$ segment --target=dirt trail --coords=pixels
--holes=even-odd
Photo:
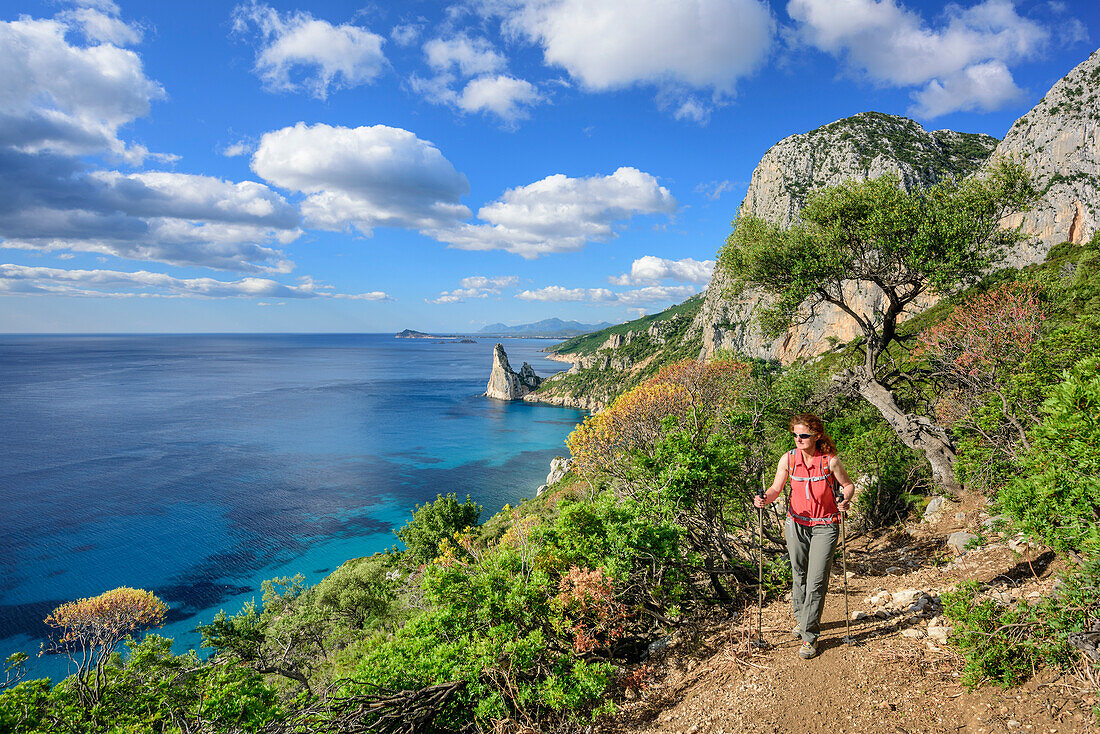
[[[650,660],[650,685],[638,698],[624,702],[620,714],[600,731],[657,734],[727,734],[735,732],[915,734],[919,732],[1099,732],[1090,713],[1097,692],[1083,688],[1075,677],[1043,670],[1019,688],[1003,689],[987,685],[971,693],[957,682],[962,661],[932,628],[941,624],[937,595],[962,579],[973,578],[993,585],[992,593],[1029,600],[1049,593],[1053,580],[1050,555],[1003,537],[948,563],[947,534],[957,529],[980,527],[983,516],[980,499],[950,507],[937,522],[910,525],[904,532],[851,542],[849,560],[849,606],[852,613],[864,612],[868,617],[850,623],[855,645],[845,645],[843,578],[837,563],[827,600],[817,658],[806,661],[796,657],[801,640],[793,638],[789,601],[776,601],[764,607],[764,637],[771,647],[758,651],[749,643],[757,636],[755,607],[736,620],[714,620],[675,636],[666,651]]]

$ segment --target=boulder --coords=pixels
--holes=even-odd
[[[944,497],[940,496],[936,496],[929,502],[924,511],[922,519],[925,521],[930,521],[936,517],[943,508],[945,501]]]
[[[960,555],[967,550],[966,546],[973,540],[977,540],[977,536],[971,533],[964,531],[958,531],[949,535],[947,541],[947,545],[956,555]]]
[[[891,597],[891,602],[892,606],[899,609],[908,607],[926,595],[923,591],[915,589],[908,589],[894,592]]]
[[[947,643],[949,637],[952,631],[952,627],[948,626],[942,626],[932,627],[930,623],[927,633],[927,636],[934,641],[942,645]]]
[[[552,458],[550,465],[550,471],[546,479],[546,485],[551,486],[561,480],[570,469],[572,464],[572,459],[560,456]]]

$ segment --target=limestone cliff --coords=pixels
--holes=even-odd
[[[743,215],[751,215],[786,226],[796,220],[810,192],[849,180],[862,180],[892,173],[907,187],[931,185],[941,180],[966,176],[981,168],[998,142],[990,136],[942,130],[929,132],[911,119],[869,111],[827,125],[807,133],[789,136],[768,149],[753,173],[749,187],[739,211]],[[810,321],[775,340],[765,339],[751,314],[763,296],[751,290],[735,300],[724,297],[729,280],[717,269],[707,289],[704,304],[685,338],[701,338],[703,346],[701,356],[708,357],[719,349],[736,351],[753,357],[778,358],[785,362],[820,353],[834,341],[847,341],[858,335],[851,320],[836,307],[824,306]],[[850,294],[868,305],[881,296],[878,292],[860,292],[852,285]]]
[[[960,133],[948,130],[928,131],[912,119],[875,112],[865,112],[829,124],[806,133],[789,136],[774,145],[766,152],[754,171],[740,211],[785,226],[796,220],[810,192],[847,181],[868,179],[887,174],[896,175],[905,187],[926,186],[944,179],[964,177],[980,168],[997,144],[997,140],[987,135]]]
[[[1100,226],[1100,51],[1097,51],[1054,85],[1033,109],[1017,120],[994,152],[991,161],[1003,158],[1022,163],[1031,175],[1035,184],[1043,193],[1038,202],[1027,212],[1010,217],[1006,223],[1010,226],[1023,225],[1023,230],[1035,236],[1008,255],[1006,264],[1017,267],[1042,261],[1053,245],[1068,241],[1080,244],[1088,241]]]
[[[542,381],[534,372],[533,368],[526,361],[518,373],[511,368],[505,351],[502,344],[496,343],[494,350],[494,358],[492,370],[488,381],[485,396],[502,400],[519,400],[536,389]]]

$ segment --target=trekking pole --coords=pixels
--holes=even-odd
[[[846,634],[843,641],[848,645],[855,644],[854,638],[851,636],[850,623],[850,616],[848,602],[848,581],[846,559],[846,539],[845,512],[840,513],[840,525],[842,544],[842,569],[844,576],[844,597],[845,619]]]
[[[756,639],[752,642],[752,646],[761,649],[766,648],[768,645],[762,636],[762,616],[763,594],[763,508],[758,508],[758,634]],[[758,496],[762,499],[765,494],[763,483],[758,491]]]

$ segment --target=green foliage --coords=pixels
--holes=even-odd
[[[727,434],[716,432],[704,437],[698,437],[688,430],[672,430],[656,445],[651,455],[638,456],[638,468],[652,478],[646,483],[652,487],[659,487],[662,503],[692,507],[701,502],[722,502],[737,495],[740,500],[752,497],[756,482],[738,471],[745,460],[748,446],[735,441]],[[730,505],[732,509],[744,515],[744,507],[739,503]]]
[[[894,431],[866,404],[850,406],[829,423],[829,427],[838,443],[849,475],[864,487],[856,496],[855,515],[862,527],[876,528],[891,524],[908,513],[912,493],[915,487],[928,481],[927,471],[916,452],[904,446]]]
[[[1042,407],[1043,421],[1031,434],[1031,449],[1020,460],[1018,473],[1011,478],[999,495],[999,502],[1020,528],[1034,535],[1052,548],[1076,553],[1100,551],[1100,532],[1096,529],[1100,514],[1100,428],[1100,358],[1090,357],[1082,360],[1064,376],[1063,382],[1053,387]]]
[[[51,704],[51,687],[49,678],[22,682],[0,694],[0,732],[9,733],[46,731],[48,726],[43,722]]]
[[[178,656],[171,654],[171,640],[150,634],[140,643],[129,642],[126,660],[116,654],[105,670],[105,679],[98,700],[89,706],[81,702],[79,688],[72,677],[51,688],[49,679],[22,683],[0,694],[0,732],[15,734],[35,734],[60,731],[87,734],[117,734],[121,732],[140,732],[173,734],[192,731],[229,732],[258,732],[282,713],[274,692],[253,670],[224,662],[202,663],[193,652]]]
[[[687,338],[687,332],[704,299],[701,294],[663,312],[619,325],[557,345],[550,350],[560,354],[597,354],[606,357],[624,368],[599,363],[560,375],[543,382],[537,392],[544,397],[556,397],[593,398],[604,404],[609,404],[617,397],[656,375],[663,368],[682,359],[696,359],[702,347],[701,334],[697,333],[693,338]],[[630,342],[616,349],[598,349],[611,334],[624,334],[633,329],[636,334]],[[663,343],[655,343],[645,331],[654,323],[666,324],[662,333]]]
[[[763,582],[765,597],[771,599],[782,597],[792,587],[793,573],[789,558],[785,553],[774,556],[764,564],[763,573]]]
[[[395,579],[396,564],[393,556],[383,554],[378,556],[348,560],[312,589],[312,600],[315,605],[330,611],[354,628],[365,629],[374,621],[383,620],[388,616],[397,598]]]
[[[719,258],[719,265],[733,278],[735,292],[751,284],[765,289],[775,297],[774,303],[760,311],[760,321],[768,333],[775,335],[797,320],[801,311],[823,301],[843,302],[845,297],[838,285],[845,280],[866,281],[887,289],[904,305],[924,291],[946,292],[977,279],[999,249],[1015,240],[1015,233],[999,229],[998,221],[1005,212],[1022,208],[1034,194],[1021,167],[1004,165],[986,179],[943,183],[925,190],[905,191],[897,179],[887,176],[872,180],[846,183],[813,193],[801,214],[802,222],[786,229],[751,216],[740,217]],[[865,329],[874,327],[865,317]]]
[[[683,575],[660,567],[666,563],[682,561],[680,542],[683,530],[666,517],[661,517],[661,508],[628,498],[618,498],[612,492],[604,491],[588,501],[568,501],[562,504],[556,518],[540,528],[540,535],[547,548],[542,557],[546,565],[559,573],[572,566],[603,569],[623,584],[633,576],[643,575],[646,595],[655,600],[678,600],[682,594]],[[649,579],[644,576],[650,569],[662,571]]]
[[[431,561],[439,555],[439,541],[452,537],[455,533],[477,524],[482,508],[468,497],[461,504],[452,492],[444,496],[438,494],[435,501],[417,506],[412,518],[402,529],[394,532],[405,545],[408,558],[424,563]]]
[[[651,520],[643,506],[603,492],[587,502],[564,501],[556,517],[544,521],[535,516],[517,517],[499,541],[483,546],[470,536],[457,535],[458,546],[444,543],[441,557],[426,566],[422,575],[423,609],[391,635],[377,634],[359,649],[363,655],[352,675],[357,682],[392,689],[413,689],[454,681],[465,684],[436,722],[456,730],[471,721],[486,729],[494,720],[508,719],[583,723],[609,707],[604,701],[616,667],[613,660],[614,645],[632,630],[638,634],[647,609],[661,609],[678,597],[677,574],[664,565],[679,556],[679,531],[672,525]],[[593,578],[607,580],[603,592],[591,597],[577,585]],[[572,596],[564,597],[568,577]]]
[[[1017,685],[1032,676],[1039,667],[1045,665],[1067,668],[1080,659],[1080,655],[1068,642],[1069,635],[1087,629],[1100,618],[1100,596],[1094,568],[1092,573],[1077,573],[1064,578],[1062,586],[1055,594],[1034,605],[1022,600],[1012,604],[1004,604],[985,595],[980,584],[974,581],[965,582],[955,591],[943,596],[944,614],[956,623],[950,640],[966,658],[960,681],[972,688],[988,681],[1005,686]]]
[[[547,351],[557,354],[593,354],[613,334],[624,335],[630,331],[646,332],[652,324],[678,318],[690,323],[701,308],[703,301],[703,294],[698,294],[687,299],[683,302],[655,314],[648,315],[592,333],[577,336],[550,347]]]

